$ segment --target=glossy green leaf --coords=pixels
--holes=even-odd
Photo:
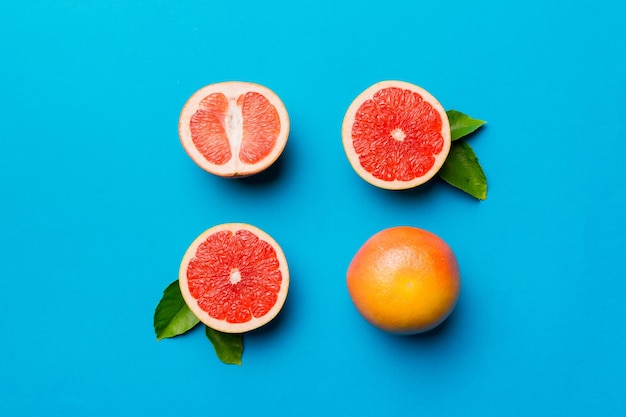
[[[440,177],[450,184],[481,200],[485,200],[487,195],[487,182],[486,177],[472,148],[466,141],[453,142],[448,156],[444,164],[438,173]]]
[[[177,279],[167,287],[164,292],[162,298],[155,309],[154,318],[154,329],[158,340],[165,338],[170,338],[185,333],[199,323],[198,319],[191,311],[183,299]]]
[[[448,110],[446,113],[448,117],[450,125],[451,133],[451,140],[454,141],[467,135],[473,132],[486,123],[485,121],[473,118],[465,114],[455,110]]]
[[[240,365],[242,364],[243,346],[243,334],[239,333],[226,333],[218,331],[207,326],[205,326],[207,338],[211,341],[218,357],[223,363]]]

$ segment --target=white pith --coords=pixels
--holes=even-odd
[[[235,268],[232,270],[231,270],[229,279],[230,283],[234,285],[241,281],[241,274],[239,270]]]
[[[183,257],[179,271],[179,284],[182,296],[190,310],[206,325],[216,330],[227,333],[244,333],[258,328],[268,323],[277,316],[283,306],[287,296],[290,280],[289,271],[286,258],[281,248],[273,238],[257,227],[243,223],[228,223],[215,226],[200,234],[191,244]],[[277,300],[273,307],[263,317],[253,317],[250,321],[243,323],[231,323],[213,318],[198,306],[197,299],[192,296],[190,292],[187,277],[187,268],[191,259],[196,255],[198,247],[211,235],[222,230],[228,230],[234,233],[238,230],[247,230],[252,232],[260,239],[267,242],[275,249],[282,278],[282,284],[277,296]],[[242,278],[240,273],[235,267],[230,273],[230,280],[233,285]]]
[[[429,92],[418,86],[408,82],[393,80],[379,82],[369,87],[356,97],[350,105],[344,117],[342,128],[342,142],[347,157],[351,165],[357,174],[369,183],[380,188],[392,190],[401,190],[413,188],[425,183],[435,176],[447,158],[451,144],[451,139],[449,121],[443,106]],[[410,181],[387,181],[377,178],[362,167],[359,160],[359,155],[354,148],[352,138],[352,125],[356,114],[362,103],[372,98],[376,92],[389,87],[396,87],[415,92],[421,95],[424,100],[433,106],[439,113],[442,119],[442,135],[444,139],[444,146],[441,152],[434,156],[435,160],[434,164],[427,174],[421,177],[417,177]],[[405,134],[399,129],[395,129],[390,133],[395,140],[405,140]]]
[[[395,128],[397,129],[392,130],[391,135],[395,140],[402,141],[406,138],[406,136],[403,130],[399,128]]]
[[[232,159],[234,166],[235,172],[239,171],[241,163],[237,157],[241,148],[243,132],[243,119],[241,106],[237,105],[237,98],[229,97],[228,104],[229,102],[228,111],[225,117],[226,134],[228,137],[232,155],[234,156]]]
[[[179,117],[179,136],[184,149],[194,162],[204,170],[213,174],[226,177],[238,177],[250,175],[260,172],[274,163],[282,153],[288,139],[290,128],[290,121],[285,105],[276,93],[264,86],[255,83],[236,81],[230,81],[207,85],[194,93],[186,102]],[[265,96],[278,112],[280,123],[280,131],[274,148],[267,157],[253,164],[248,164],[240,161],[238,156],[242,140],[242,124],[241,107],[237,105],[237,98],[248,92],[255,92]],[[225,122],[226,133],[229,137],[233,158],[225,164],[217,165],[207,160],[196,148],[191,138],[190,122],[191,118],[198,108],[200,102],[209,95],[218,92],[224,94],[228,99],[229,107]]]

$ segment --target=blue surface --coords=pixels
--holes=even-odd
[[[626,87],[626,3],[619,1],[388,1],[226,2],[200,1],[107,2],[61,1],[3,2],[0,6],[0,141],[0,266],[2,285],[0,364],[0,416],[262,415],[619,416],[626,414],[625,245],[626,174],[624,170]],[[242,367],[221,365],[202,331],[157,343],[152,329],[152,314],[165,286],[176,278],[180,260],[189,243],[207,227],[230,221],[250,222],[264,229],[281,244],[291,265],[292,283],[285,309],[271,326],[247,335]],[[404,79],[428,89],[447,109],[458,109],[489,122],[471,141],[489,180],[488,200],[480,203],[438,180],[413,192],[386,192],[366,184],[353,171],[343,153],[340,135],[342,116],[353,98],[372,83],[386,79]],[[345,271],[354,252],[374,232],[399,224],[415,225],[438,233],[454,248],[461,266],[464,286],[456,311],[438,330],[416,337],[392,337],[369,326],[354,310],[345,287]],[[262,176],[236,181],[216,178],[198,169],[182,150],[177,134],[178,113],[189,96],[204,85],[223,80],[246,80],[264,84],[281,96],[291,114],[290,140],[278,164]]]

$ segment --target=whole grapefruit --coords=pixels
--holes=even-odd
[[[354,256],[347,270],[347,286],[349,294],[359,313],[372,325],[388,332],[398,334],[414,334],[427,331],[437,326],[447,318],[456,305],[461,287],[459,266],[452,250],[446,242],[433,233],[412,226],[399,226],[386,229],[377,233],[367,240]]]

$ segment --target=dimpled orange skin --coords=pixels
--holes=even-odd
[[[450,247],[440,238],[432,233],[418,228],[406,226],[399,226],[383,230],[374,235],[357,251],[348,268],[347,275],[347,285],[350,296],[359,313],[372,325],[385,331],[397,334],[416,334],[432,329],[444,321],[454,309],[460,293],[460,273],[456,258]]]

